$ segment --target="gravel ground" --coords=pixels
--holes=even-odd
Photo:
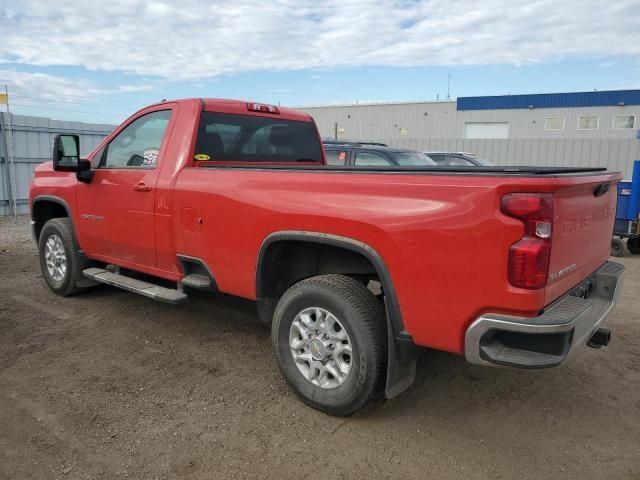
[[[332,418],[302,405],[286,388],[272,357],[268,332],[258,324],[253,303],[233,298],[201,294],[184,306],[170,307],[114,288],[102,287],[69,299],[52,295],[41,277],[26,218],[0,218],[0,477],[10,479],[195,478],[280,479],[328,478],[343,479],[399,478],[478,479],[501,478],[540,479],[640,479],[640,256],[620,258],[628,269],[621,303],[609,321],[614,331],[612,344],[604,350],[582,349],[565,367],[542,371],[522,371],[476,367],[453,355],[430,351],[420,361],[415,385],[401,397],[372,406],[348,419]]]

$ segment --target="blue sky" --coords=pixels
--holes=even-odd
[[[141,106],[166,98],[199,97],[237,98],[293,106],[367,102],[441,100],[447,96],[447,75],[451,74],[451,97],[463,96],[640,88],[640,14],[636,1],[622,0],[602,8],[602,1],[530,1],[522,3],[494,1],[328,0],[324,2],[281,0],[266,2],[222,0],[211,2],[188,0],[176,3],[137,0],[36,2],[0,0],[0,84],[8,83],[13,112],[61,119],[117,123]]]

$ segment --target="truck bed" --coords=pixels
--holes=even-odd
[[[506,275],[509,248],[523,236],[523,223],[500,213],[501,197],[512,192],[562,192],[564,188],[582,196],[592,185],[618,182],[621,175],[598,168],[486,167],[367,168],[311,165],[234,165],[186,167],[180,173],[174,187],[176,212],[199,207],[204,219],[204,226],[196,232],[183,229],[177,231],[176,244],[178,251],[205,259],[212,269],[222,291],[247,298],[255,298],[255,271],[258,253],[265,238],[277,231],[306,231],[339,236],[368,244],[384,259],[397,290],[404,326],[418,344],[459,353],[463,350],[463,333],[471,320],[484,312],[477,309],[526,316],[536,316],[542,308],[580,282],[588,269],[608,260],[605,250],[590,251],[593,238],[579,243],[588,233],[553,238],[560,255],[552,255],[552,268],[562,269],[576,262],[578,268],[562,275],[549,289],[527,290],[510,286]],[[558,211],[563,215],[578,215],[585,209],[615,205],[614,187],[605,196],[575,203],[567,199]],[[612,217],[590,229],[597,236],[596,243],[608,248],[607,229]],[[558,232],[564,219],[556,218]]]

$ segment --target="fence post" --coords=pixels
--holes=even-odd
[[[2,136],[3,146],[2,150],[3,154],[3,160],[5,165],[4,169],[6,189],[10,215],[16,215],[17,213],[15,209],[15,200],[13,194],[9,157],[9,149],[8,134],[5,121],[4,120],[4,113],[0,112],[0,130],[2,130]]]

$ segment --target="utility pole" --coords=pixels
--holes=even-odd
[[[335,122],[334,127],[334,140],[338,141],[338,124],[339,123]]]
[[[0,129],[3,131],[4,143],[3,147],[5,168],[4,169],[6,184],[6,189],[7,193],[6,198],[8,202],[10,214],[16,217],[17,213],[16,202],[13,192],[13,185],[10,167],[10,160],[9,135],[8,130],[11,124],[8,91],[7,85],[5,85],[5,98],[7,109],[7,116],[9,127],[4,120],[5,116],[0,111]]]

